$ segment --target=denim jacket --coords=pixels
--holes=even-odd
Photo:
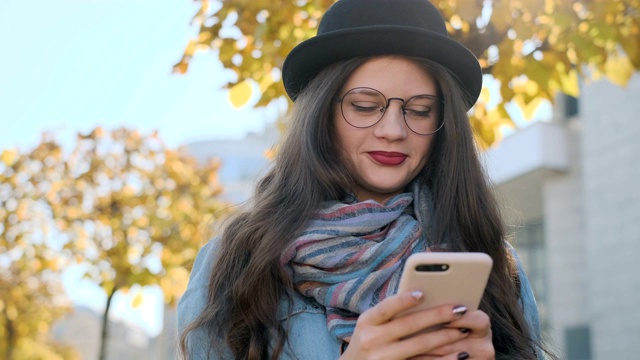
[[[293,297],[293,306],[290,312],[287,302],[282,302],[278,312],[281,321],[288,321],[288,339],[282,359],[319,360],[334,360],[339,358],[340,354],[341,343],[329,334],[326,322],[325,310],[313,300],[296,293]],[[206,305],[209,277],[217,249],[218,240],[214,239],[206,244],[200,251],[195,261],[188,286],[178,305],[178,327],[180,332],[194,320],[202,311]],[[516,258],[521,288],[521,303],[527,320],[534,336],[540,339],[539,315],[531,287],[514,250],[510,247]],[[209,341],[204,330],[198,329],[190,334],[188,344],[188,355],[190,360],[211,359],[233,359],[232,355],[228,351],[219,357],[213,352],[208,356]]]

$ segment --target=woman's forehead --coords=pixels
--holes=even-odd
[[[409,58],[398,56],[382,56],[378,57],[373,57],[357,68],[346,81],[342,88],[343,92],[356,87],[366,87],[375,89],[381,92],[386,96],[391,97],[400,97],[413,96],[419,94],[436,94],[437,89],[437,85],[433,77],[422,67]]]

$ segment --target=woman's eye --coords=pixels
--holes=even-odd
[[[369,103],[351,103],[352,107],[354,111],[359,112],[365,112],[363,113],[370,112],[375,112],[380,110],[381,106],[377,104]]]
[[[405,109],[406,114],[410,116],[425,118],[430,117],[431,113],[431,109],[427,109],[423,110],[419,109]]]

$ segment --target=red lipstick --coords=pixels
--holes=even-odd
[[[390,166],[395,166],[399,165],[403,163],[407,157],[407,155],[402,153],[396,152],[373,151],[368,153],[375,161],[383,165]]]

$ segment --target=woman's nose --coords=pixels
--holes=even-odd
[[[408,134],[408,130],[404,118],[403,102],[399,99],[397,99],[399,101],[391,101],[396,99],[390,99],[387,107],[381,119],[374,127],[374,135],[380,138],[384,138],[388,141],[397,141],[406,138]]]

